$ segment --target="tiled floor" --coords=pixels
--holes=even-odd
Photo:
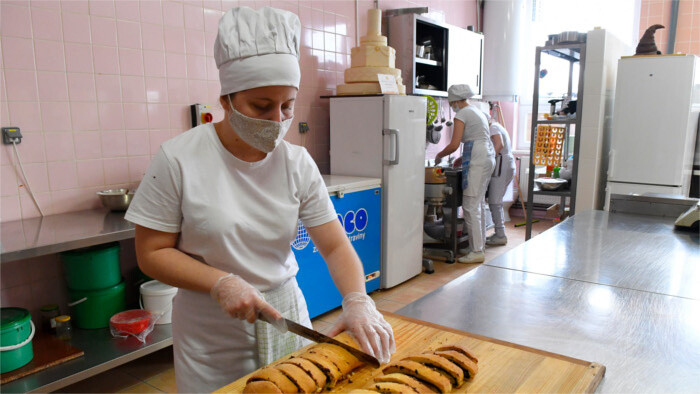
[[[110,392],[143,393],[160,392],[175,393],[176,389],[173,363],[172,348],[169,347],[65,388],[61,392],[81,393]],[[435,271],[432,275],[423,273],[412,279],[391,289],[377,291],[371,294],[379,309],[393,312],[427,294],[439,287],[479,266],[479,264],[447,264],[443,262],[435,261]],[[487,262],[524,242],[525,227],[514,228],[513,223],[523,222],[522,218],[514,218],[513,222],[506,223],[506,231],[509,241],[507,245],[485,249]],[[336,310],[314,318],[313,323],[314,328],[322,332],[329,330],[341,310]],[[533,237],[553,226],[553,222],[547,220],[543,220],[533,225]]]

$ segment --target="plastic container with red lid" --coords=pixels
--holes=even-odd
[[[143,310],[127,310],[113,315],[110,319],[110,330],[113,336],[124,336],[133,335],[143,342],[146,335],[151,332],[157,318],[151,312]],[[139,337],[143,334],[143,338]]]

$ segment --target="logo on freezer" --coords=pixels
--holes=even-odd
[[[305,248],[310,242],[310,238],[308,233],[303,225],[301,220],[298,220],[297,235],[293,241],[291,245],[294,249],[301,250]]]
[[[365,233],[363,232],[366,228],[368,223],[368,212],[363,208],[361,208],[356,211],[349,211],[344,214],[346,215],[337,214],[338,219],[347,234],[350,241],[361,240],[365,238]],[[294,249],[303,250],[310,243],[310,238],[308,233],[300,220],[298,220],[297,235],[291,245]]]
[[[338,217],[345,230],[348,235],[350,235],[356,231],[361,232],[366,228],[368,220],[368,216],[367,211],[363,208],[361,208],[356,211],[358,212],[350,211],[347,212],[343,218],[339,213]]]

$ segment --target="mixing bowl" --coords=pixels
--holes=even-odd
[[[568,182],[564,179],[558,178],[550,178],[544,177],[546,178],[535,178],[535,182],[541,190],[556,190],[560,188]]]
[[[113,211],[126,211],[134,195],[134,192],[129,192],[129,190],[124,188],[119,189],[113,189],[101,191],[97,193],[103,206]]]

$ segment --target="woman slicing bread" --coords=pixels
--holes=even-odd
[[[306,304],[295,278],[298,267],[290,248],[300,219],[326,262],[332,277],[343,297],[343,311],[329,335],[346,330],[352,333],[365,351],[386,362],[395,348],[392,330],[365,292],[363,268],[339,222],[318,169],[306,150],[282,140],[291,124],[300,80],[299,55],[300,21],[294,13],[266,7],[256,11],[245,6],[227,11],[220,20],[215,52],[221,86],[220,102],[226,113],[224,121],[196,127],[164,143],[151,164],[126,215],[126,219],[136,224],[136,249],[139,265],[146,275],[180,288],[173,305],[173,332],[176,378],[179,391],[192,392],[212,391],[303,346],[301,338],[291,333],[282,334],[259,317],[278,323],[285,317],[311,327]]]

